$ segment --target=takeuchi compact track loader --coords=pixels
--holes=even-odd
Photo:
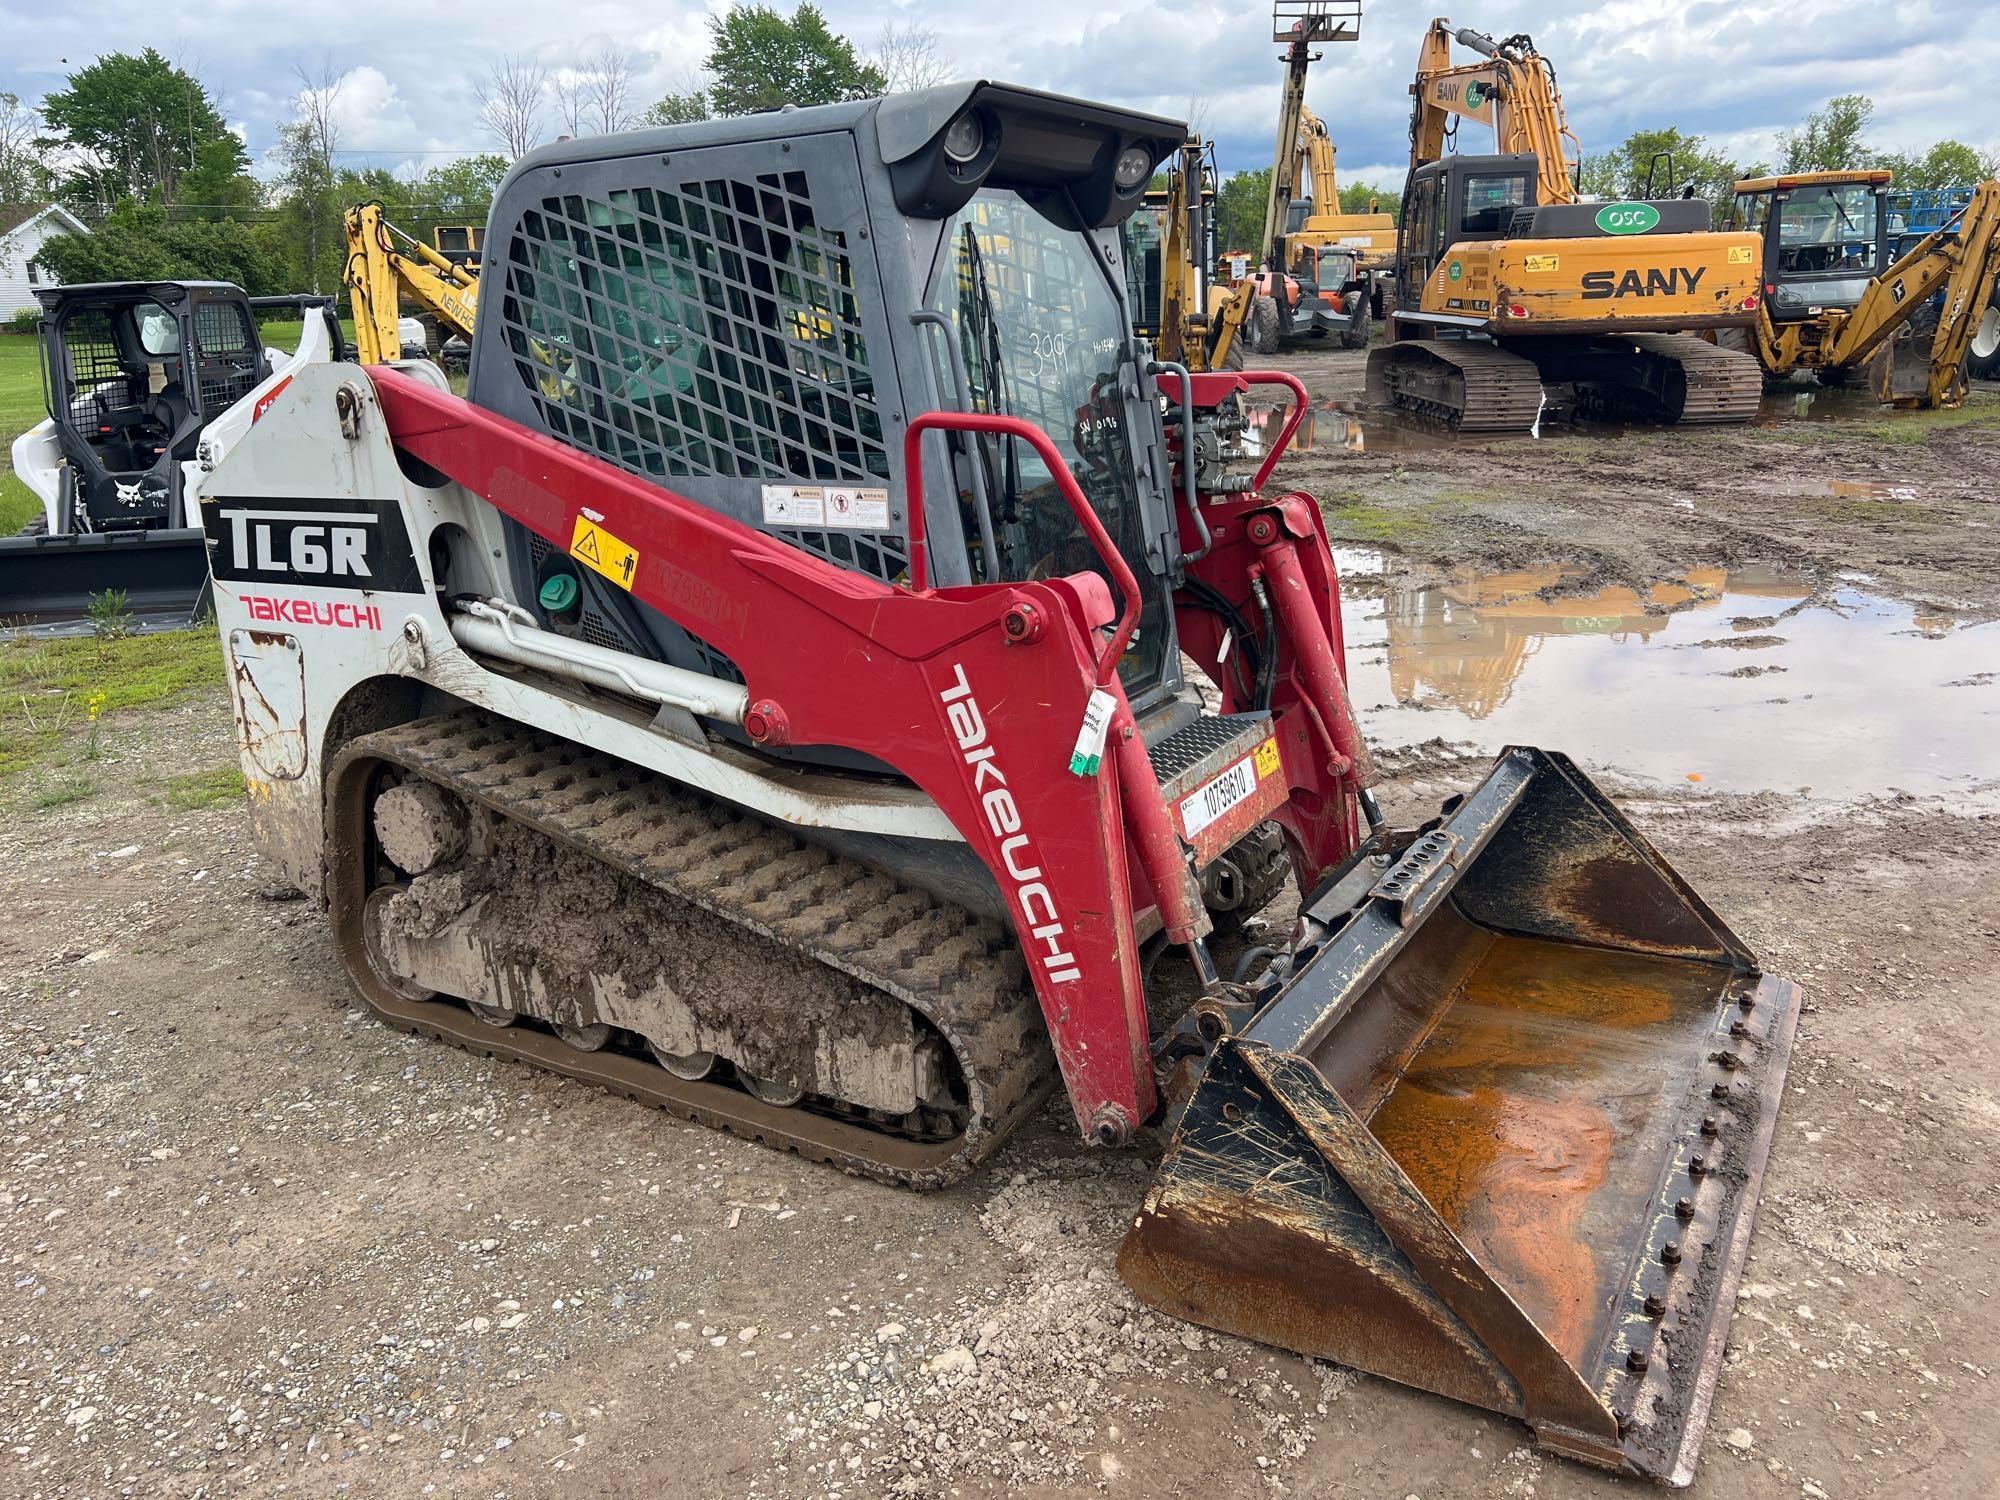
[[[963,1179],[1057,1088],[1087,1141],[1112,1149],[1166,1130],[1166,1158],[1119,1258],[1133,1288],[1172,1313],[1520,1416],[1553,1448],[1623,1471],[1685,1481],[1698,1454],[1781,1089],[1798,1003],[1570,761],[1523,746],[1416,828],[1384,824],[1344,680],[1337,574],[1314,500],[1268,486],[1283,440],[1246,468],[1232,463],[1250,390],[1305,396],[1291,376],[1167,367],[1130,333],[1120,230],[1182,123],[998,84],[973,82],[874,100],[562,143],[524,157],[495,198],[466,397],[428,366],[313,365],[258,399],[259,421],[215,442],[200,494],[254,825],[264,851],[323,905],[352,983],[382,1020],[486,1055],[543,1068],[889,1183],[931,1188]],[[1301,894],[1294,940],[1223,979],[1206,938],[1269,900],[1289,876]],[[1170,1005],[1165,965],[1186,963],[1191,999]]]

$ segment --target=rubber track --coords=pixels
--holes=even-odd
[[[1631,343],[1652,357],[1679,364],[1684,372],[1686,394],[1682,409],[1672,420],[1681,425],[1709,425],[1750,422],[1756,417],[1762,397],[1763,373],[1758,360],[1747,352],[1726,349],[1688,334],[1642,334],[1631,337]]]
[[[658,1105],[677,1114],[896,1185],[936,1189],[961,1179],[993,1152],[1047,1094],[1055,1078],[1052,1052],[1017,944],[1004,928],[679,785],[582,746],[484,716],[460,714],[403,725],[358,738],[342,750],[330,779],[330,826],[336,849],[332,901],[337,946],[365,999],[384,1022],[491,1056],[527,1062]],[[454,1003],[408,999],[385,986],[369,964],[360,921],[369,864],[357,848],[367,840],[368,795],[384,762],[434,782],[659,890],[796,950],[801,963],[826,963],[910,1005],[931,1021],[956,1053],[969,1095],[967,1128],[949,1142],[914,1140],[865,1121],[767,1104],[726,1083],[681,1081],[648,1060],[613,1052],[585,1053],[531,1027],[493,1028]]]
[[[1414,415],[1439,421],[1456,430],[1486,432],[1524,432],[1532,429],[1543,407],[1543,389],[1535,363],[1485,342],[1468,340],[1406,340],[1371,351],[1366,376],[1368,398]],[[1427,363],[1444,366],[1458,375],[1458,399],[1444,400],[1406,388],[1395,376],[1399,370],[1415,371]]]

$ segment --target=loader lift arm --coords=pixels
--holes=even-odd
[[[379,203],[372,202],[348,208],[344,216],[346,252],[343,274],[349,293],[359,360],[365,364],[383,364],[399,357],[401,344],[398,329],[399,298],[405,294],[438,319],[446,332],[471,340],[475,320],[479,280],[475,272],[427,246],[387,221]]]

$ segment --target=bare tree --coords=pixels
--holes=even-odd
[[[614,43],[606,43],[588,62],[585,69],[593,126],[602,133],[612,133],[630,128],[638,115],[634,99],[636,66],[633,52]]]
[[[1208,126],[1211,114],[1211,105],[1208,96],[1200,93],[1194,93],[1189,96],[1185,110],[1189,138],[1208,141]]]
[[[956,66],[945,54],[937,33],[931,28],[913,23],[899,27],[892,23],[884,26],[875,49],[875,64],[887,80],[887,90],[892,93],[922,89],[947,81]]]
[[[48,188],[49,171],[46,155],[36,141],[43,128],[39,112],[12,93],[0,93],[0,203],[20,203],[43,196]]]
[[[321,237],[332,212],[334,177],[333,157],[339,149],[340,131],[337,116],[337,100],[345,81],[324,58],[316,74],[300,63],[293,68],[300,86],[295,102],[294,120],[280,128],[278,151],[282,182],[304,219],[309,289],[317,294],[321,289]]]
[[[550,88],[563,134],[568,138],[588,134],[592,127],[591,77],[585,68],[565,68],[552,75]]]
[[[547,86],[547,76],[542,66],[526,56],[503,55],[484,84],[475,85],[475,94],[481,107],[480,118],[485,129],[515,158],[527,153],[539,140],[543,104]]]

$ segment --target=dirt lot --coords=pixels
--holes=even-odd
[[[1137,1307],[1110,1269],[1152,1153],[1085,1153],[1052,1110],[963,1188],[921,1198],[854,1180],[550,1079],[386,1031],[353,1005],[313,910],[271,889],[233,801],[191,808],[154,790],[167,767],[181,777],[234,762],[220,696],[107,716],[91,794],[58,803],[31,771],[0,783],[0,1494],[29,1496],[285,1494],[910,1496],[1028,1494],[1592,1497],[1639,1488],[1533,1452],[1523,1429],[1448,1402],[1177,1324]],[[2000,755],[1991,749],[1996,675],[1951,667],[1925,697],[1925,735],[1986,748],[1942,791],[1799,793],[1800,762],[1843,764],[1849,743],[1804,694],[1770,708],[1761,753],[1700,785],[1606,753],[1590,759],[1638,822],[1807,1002],[1698,1492],[1707,1498],[1989,1495],[2000,1458],[1993,1419],[2000,1082],[1991,997],[2000,989]],[[1629,592],[1622,633],[1535,635],[1506,712],[1532,713],[1550,663],[1578,641],[1602,653],[1598,700],[1644,695],[1660,663],[1693,661],[1723,689],[1746,659],[1799,650],[1814,619],[1880,619],[1880,639],[2000,658],[1994,498],[2000,401],[1986,394],[1962,424],[1791,421],[1746,434],[1551,434],[1538,444],[1400,445],[1368,428],[1356,453],[1327,410],[1288,476],[1326,498],[1331,525],[1380,571],[1355,568],[1356,662],[1395,657],[1396,601],[1461,587],[1459,635],[1511,601]],[[1479,735],[1502,716],[1390,661],[1369,715],[1391,742],[1391,810],[1412,811],[1476,774]],[[1795,578],[1782,621],[1745,613],[1741,582],[1657,589],[1708,570],[1759,567]],[[1299,360],[1318,398],[1352,396],[1358,360]],[[1768,648],[1673,652],[1680,620],[1707,638],[1776,639]],[[1886,481],[1914,496],[1834,495],[1832,481]],[[1482,595],[1463,577],[1526,577]]]

